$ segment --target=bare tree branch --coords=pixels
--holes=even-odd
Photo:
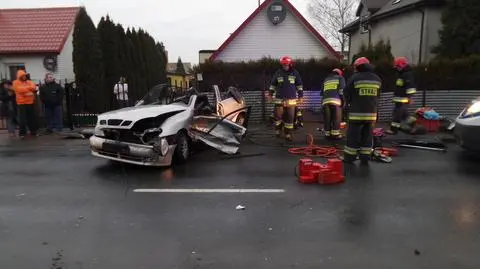
[[[309,12],[311,16],[315,21],[315,24],[318,29],[326,39],[333,43],[335,47],[339,48],[343,55],[348,47],[348,36],[339,32],[337,32],[355,19],[355,10],[360,0],[311,0],[308,6]]]

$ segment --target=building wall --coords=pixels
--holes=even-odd
[[[405,56],[413,63],[418,63],[419,57],[422,13],[418,11],[413,11],[384,19],[370,26],[371,41],[373,45],[381,39],[390,40],[393,56]],[[423,61],[429,61],[434,55],[430,52],[432,46],[438,44],[439,40],[438,31],[442,25],[440,20],[441,16],[441,8],[428,8],[425,13],[424,30],[424,43],[422,47]],[[361,34],[359,30],[352,35],[350,54],[351,57],[358,52],[362,43],[368,44],[369,33]]]
[[[266,9],[257,15],[224,50],[220,53],[216,59],[229,62],[256,60],[266,57],[279,58],[285,55],[288,55],[294,58],[301,59],[333,57],[326,49],[301,23],[289,10],[285,20],[276,26],[271,23],[267,18]]]
[[[439,7],[429,8],[426,12],[425,24],[424,47],[424,61],[428,61],[435,57],[435,54],[431,53],[432,48],[437,45],[440,41],[439,31],[442,26],[441,17],[443,9]]]
[[[189,82],[190,76],[172,75],[167,75],[167,77],[169,81],[169,83],[173,86],[184,88],[186,88],[190,87]]]
[[[9,78],[9,66],[12,65],[23,64],[28,72],[30,73],[31,79],[37,82],[43,80],[45,75],[49,71],[44,68],[43,63],[44,55],[0,55],[0,76]],[[70,81],[76,79],[73,70],[73,62],[72,58],[73,48],[73,29],[68,38],[63,49],[57,57],[57,71],[53,72],[56,78],[62,80],[66,79]]]
[[[208,53],[206,52],[199,52],[199,63],[203,63],[210,58],[210,56],[214,53],[208,52]]]

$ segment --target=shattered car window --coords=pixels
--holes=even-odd
[[[161,84],[153,87],[135,106],[154,105],[164,105],[173,103],[177,103],[185,105],[188,105],[189,101],[189,96],[184,96],[176,97],[179,95],[175,92],[174,92],[168,84]]]

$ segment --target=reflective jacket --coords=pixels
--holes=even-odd
[[[358,71],[349,78],[344,93],[346,103],[349,105],[349,110],[348,117],[349,121],[377,121],[377,112],[378,100],[382,83],[381,79],[373,72],[373,67],[368,64],[358,66]]]
[[[280,69],[274,75],[269,89],[272,96],[278,99],[295,99],[303,97],[303,83],[299,74],[296,69],[291,69],[287,71]]]
[[[413,73],[409,65],[406,68],[401,71],[399,71],[397,77],[396,81],[396,85],[394,93],[393,102],[400,103],[409,103],[409,99],[412,95],[416,93],[416,85],[415,85]]]
[[[323,92],[322,105],[331,104],[339,106],[342,104],[343,95],[343,91],[345,87],[345,80],[342,76],[336,75],[332,75],[330,76],[329,76],[324,80],[322,92]]]
[[[18,105],[21,105],[34,104],[35,100],[35,95],[37,91],[35,83],[30,80],[23,81],[19,78],[26,75],[26,72],[22,70],[18,70],[20,71],[17,71],[17,80],[13,81],[13,82],[12,86],[15,92],[16,96],[16,101]]]

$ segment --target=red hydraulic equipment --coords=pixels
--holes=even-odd
[[[301,183],[308,184],[317,183],[325,185],[332,184],[343,183],[345,179],[343,175],[343,163],[340,159],[333,158],[328,160],[326,164],[314,162],[310,159],[300,159],[298,167],[299,167],[299,171],[298,178]]]

